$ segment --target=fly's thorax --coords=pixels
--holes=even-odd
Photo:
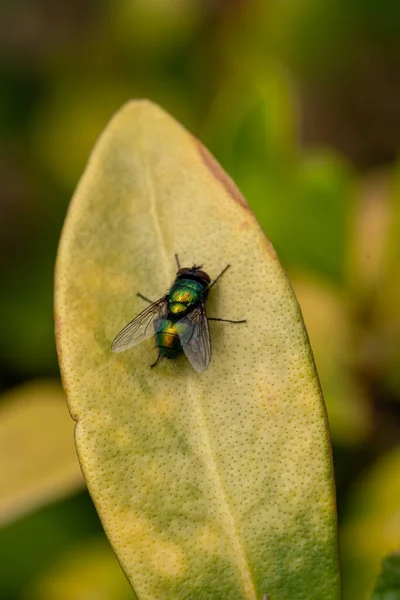
[[[204,301],[206,292],[204,285],[201,282],[190,279],[181,279],[174,283],[169,293],[168,301],[170,314],[177,315],[182,314]]]

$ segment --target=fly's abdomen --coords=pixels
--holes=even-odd
[[[169,293],[169,311],[174,315],[178,315],[181,313],[185,313],[188,309],[192,308],[204,300],[204,286],[200,283],[196,281],[188,279],[189,280],[184,279],[177,282],[173,285]]]
[[[178,334],[178,330],[179,324],[164,318],[160,318],[155,323],[156,335],[155,333],[156,343],[162,356],[169,358],[176,358],[182,351],[182,349]]]

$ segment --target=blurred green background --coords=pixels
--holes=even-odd
[[[93,144],[114,112],[129,98],[149,97],[171,112],[209,147],[245,194],[290,277],[303,310],[328,407],[333,442],[345,600],[368,599],[384,555],[400,547],[400,164],[400,4],[399,0],[67,0],[2,0],[0,7],[0,314],[0,600],[123,600],[133,597],[107,542],[81,478],[72,442],[73,425],[68,415],[59,382],[53,330],[52,281],[58,239],[68,204]]]

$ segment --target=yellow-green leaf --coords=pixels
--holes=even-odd
[[[336,522],[330,446],[324,405],[299,307],[274,252],[241,194],[209,153],[188,132],[157,106],[144,101],[127,104],[113,119],[95,148],[72,203],[59,248],[56,279],[56,317],[59,357],[70,408],[77,421],[76,442],[85,477],[108,536],[139,599],[219,599],[320,600],[337,600],[340,596],[337,556]],[[151,370],[156,354],[151,340],[118,355],[109,350],[115,334],[144,307],[136,291],[155,299],[163,294],[175,276],[174,252],[179,254],[183,266],[201,263],[213,278],[229,263],[233,266],[210,292],[208,315],[249,321],[243,325],[210,323],[214,356],[207,371],[197,374],[185,358],[162,361]]]
[[[73,427],[65,403],[63,390],[58,382],[44,380],[21,385],[2,395],[0,402],[0,526],[5,524],[48,501],[57,499],[83,486],[83,481],[73,442]]]

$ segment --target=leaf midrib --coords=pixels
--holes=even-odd
[[[226,494],[214,455],[206,424],[200,399],[197,391],[193,388],[191,375],[188,379],[188,397],[192,399],[194,412],[197,418],[202,442],[199,447],[203,449],[204,461],[212,482],[216,500],[222,520],[234,553],[239,571],[245,600],[257,600],[257,595],[248,561],[238,533],[234,517],[230,509]],[[145,179],[144,184],[147,189],[150,209],[150,215],[153,221],[154,229],[164,256],[165,265],[167,269],[169,260],[158,212],[157,201],[157,196],[150,166],[144,158],[146,154],[144,150],[144,137],[141,130],[139,134],[142,157],[143,170]]]
[[[191,378],[189,376],[188,381],[188,392],[187,397],[191,399],[193,407],[193,412],[196,416],[198,422],[201,439],[199,446],[203,451],[204,457],[204,463],[212,481],[212,488],[215,492],[216,503],[235,556],[242,582],[242,586],[246,599],[251,600],[257,600],[257,595],[249,565],[245,552],[238,533],[233,513],[230,509],[229,504],[220,473],[214,455],[204,416],[204,412],[198,392],[193,387]]]
[[[152,218],[155,230],[155,234],[159,241],[159,246],[164,254],[164,263],[167,271],[169,272],[168,265],[170,261],[168,255],[162,228],[160,224],[156,200],[157,199],[154,182],[148,162],[145,159],[146,154],[144,141],[143,128],[141,127],[138,136],[140,142],[144,179],[145,179],[144,184],[148,191],[148,197],[150,209],[150,215]]]

